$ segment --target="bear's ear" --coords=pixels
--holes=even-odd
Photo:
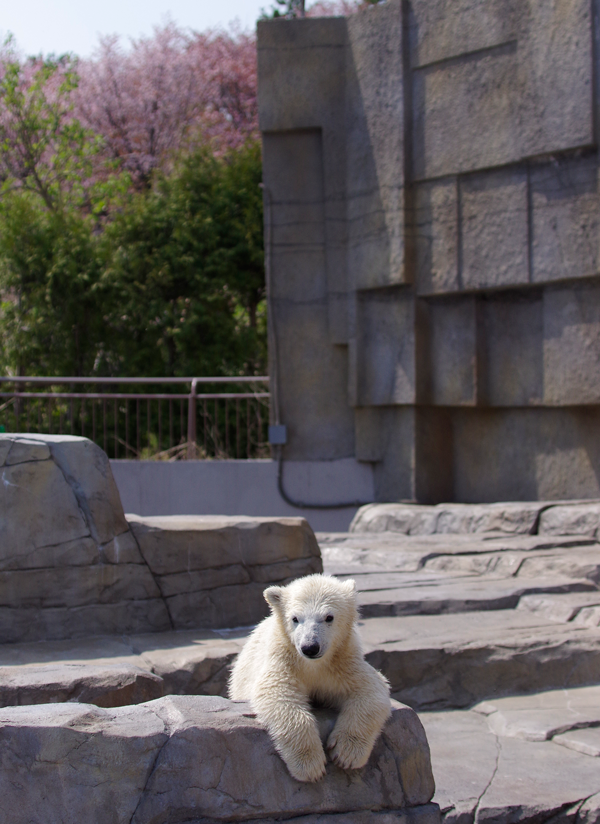
[[[281,607],[283,592],[282,587],[275,586],[271,586],[266,589],[263,594],[267,602],[272,609],[277,609]]]
[[[342,584],[343,591],[349,595],[354,595],[356,592],[356,583],[353,579],[349,579]]]

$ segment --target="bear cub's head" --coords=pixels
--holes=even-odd
[[[264,595],[275,616],[279,619],[296,650],[303,659],[320,659],[345,641],[354,628],[357,619],[356,588],[353,579],[342,582],[328,575],[314,574],[297,579],[285,587],[272,586],[265,590]]]

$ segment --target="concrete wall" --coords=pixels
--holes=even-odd
[[[315,531],[346,531],[356,511],[357,506],[322,510],[293,508],[280,497],[277,484],[277,464],[271,460],[191,461],[172,462],[111,460],[110,463],[125,512],[146,516],[171,515],[236,515],[272,517],[287,516],[305,517]],[[344,459],[336,461],[309,461],[284,463],[284,488],[289,497],[308,503],[369,502],[374,499],[374,482],[372,466],[352,459]]]
[[[264,181],[272,206],[272,303],[280,362],[270,367],[279,380],[282,422],[288,425],[287,459],[316,461],[340,459],[373,462],[376,500],[479,501],[600,496],[600,205],[598,178],[600,0],[390,0],[347,18],[263,21],[258,26],[260,124],[264,143]]]

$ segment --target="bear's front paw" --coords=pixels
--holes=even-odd
[[[334,729],[329,737],[326,745],[332,761],[339,767],[343,769],[357,769],[362,767],[367,763],[371,750],[369,744],[363,739],[343,731],[338,731]]]
[[[320,746],[317,750],[289,755],[285,755],[284,759],[288,767],[290,774],[297,780],[303,782],[315,782],[322,778],[325,773],[326,759],[323,749]]]

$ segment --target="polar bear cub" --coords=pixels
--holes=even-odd
[[[263,722],[293,777],[306,782],[319,780],[325,772],[326,759],[311,704],[337,708],[340,713],[326,743],[331,759],[343,769],[356,769],[365,765],[380,731],[391,712],[388,681],[365,661],[357,628],[356,582],[350,580],[343,582],[327,575],[313,574],[296,580],[286,587],[271,586],[263,593],[272,612],[252,633],[235,663],[229,685],[229,697],[234,700],[249,700],[259,719]]]

